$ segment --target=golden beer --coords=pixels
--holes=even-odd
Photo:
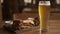
[[[40,3],[38,7],[39,14],[40,22],[40,30],[47,30],[47,25],[48,19],[50,8],[50,3],[48,4],[44,3]],[[44,1],[43,0],[43,2],[44,2]],[[48,0],[48,2],[49,2],[49,1]]]

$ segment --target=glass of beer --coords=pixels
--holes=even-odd
[[[39,12],[40,24],[40,30],[43,31],[47,31],[47,24],[49,15],[50,9],[50,1],[39,1],[38,12]]]

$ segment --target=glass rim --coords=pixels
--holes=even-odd
[[[39,5],[45,5],[50,6],[50,4],[51,6],[50,1],[39,1]]]

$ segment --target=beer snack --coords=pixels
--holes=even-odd
[[[39,25],[39,21],[35,19],[38,19],[36,18],[31,19],[33,18],[28,18],[25,20],[21,20],[20,18],[20,22],[19,27],[21,29],[26,29],[34,27]]]

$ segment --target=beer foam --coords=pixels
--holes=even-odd
[[[39,1],[39,5],[43,5],[50,6],[50,1]]]

